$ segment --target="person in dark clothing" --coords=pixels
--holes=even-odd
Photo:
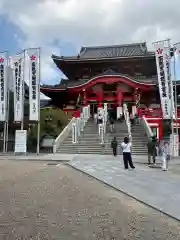
[[[116,139],[116,138],[115,136],[111,142],[111,147],[113,151],[113,155],[116,156],[117,156],[117,149],[118,143]]]
[[[114,122],[113,118],[110,118],[110,131],[113,132],[115,128],[114,123]]]
[[[151,137],[153,138],[149,140],[147,144],[148,152],[148,165],[152,164],[151,163],[151,156],[153,160],[153,164],[157,163],[156,162],[156,151],[157,141],[156,137]]]
[[[121,146],[123,153],[124,168],[127,169],[129,168],[129,166],[133,169],[136,167],[133,164],[131,153],[132,143],[130,142],[128,137],[126,137],[125,136],[124,141],[121,145]]]
[[[130,119],[131,125],[135,125],[134,124],[135,120],[134,122],[134,117],[132,113],[130,115]]]

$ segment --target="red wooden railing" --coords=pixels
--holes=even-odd
[[[159,108],[149,109],[151,108],[145,109],[140,108],[139,110],[138,108],[138,114],[141,119],[143,115],[144,116],[148,118],[156,118],[154,117],[162,118],[163,116],[162,111],[163,110]],[[177,109],[177,116],[180,117],[180,109]]]

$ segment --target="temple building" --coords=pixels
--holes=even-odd
[[[121,45],[90,47],[81,47],[80,53],[76,56],[69,57],[52,55],[52,58],[57,67],[58,67],[68,79],[62,79],[59,85],[51,86],[41,86],[41,92],[52,99],[52,103],[56,106],[64,110],[69,116],[76,115],[81,106],[89,104],[92,115],[97,112],[97,108],[103,106],[104,102],[108,104],[108,109],[116,114],[118,107],[122,107],[124,102],[126,103],[130,112],[138,112],[140,116],[144,115],[146,116],[151,127],[155,129],[155,132],[158,138],[163,138],[162,113],[160,105],[160,100],[157,76],[157,70],[154,52],[148,51],[145,41],[142,43],[137,43]],[[179,85],[177,88],[178,96],[180,92]]]

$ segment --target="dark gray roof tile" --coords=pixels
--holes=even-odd
[[[120,45],[108,46],[90,47],[82,47],[80,53],[80,58],[106,58],[125,57],[130,57],[141,56],[145,56],[147,52],[147,47],[145,42],[141,43],[139,43]]]
[[[63,56],[60,57],[53,55],[52,56],[53,59],[57,64],[59,60],[81,60],[96,59],[115,58],[122,57],[120,58],[127,57],[138,57],[143,56],[141,57],[153,56],[154,54],[154,52],[149,52],[147,49],[146,42],[142,42],[144,43],[138,43],[119,45],[102,46],[90,47],[82,47],[78,56],[63,57]]]

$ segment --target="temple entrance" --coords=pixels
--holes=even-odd
[[[97,113],[98,105],[97,103],[90,103],[90,113],[92,116]]]

